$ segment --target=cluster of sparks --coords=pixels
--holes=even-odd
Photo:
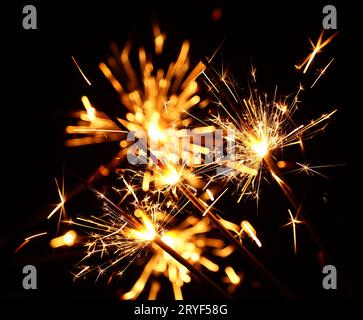
[[[322,129],[319,125],[325,123],[337,110],[332,111],[328,114],[324,114],[306,125],[303,124],[296,126],[293,120],[293,115],[297,108],[299,96],[302,88],[301,85],[298,91],[291,103],[276,101],[276,90],[272,101],[268,101],[267,95],[261,96],[256,92],[251,90],[249,98],[239,101],[236,97],[237,102],[243,105],[243,113],[236,113],[236,116],[232,116],[230,111],[227,110],[222,101],[218,100],[217,105],[229,114],[227,118],[219,115],[213,117],[212,121],[216,126],[224,129],[228,133],[227,140],[233,139],[234,143],[231,145],[227,143],[229,151],[235,156],[224,163],[227,169],[223,174],[228,176],[229,179],[235,179],[240,187],[241,191],[238,202],[241,200],[247,191],[251,192],[251,185],[254,194],[258,197],[258,191],[262,175],[260,170],[266,165],[277,182],[281,183],[281,180],[275,171],[270,167],[272,159],[272,155],[292,145],[298,145],[303,149],[303,140],[311,137],[318,131]],[[218,158],[213,165],[221,165]]]
[[[223,214],[215,214],[213,206],[229,189],[221,190],[218,180],[223,179],[225,183],[236,182],[239,191],[238,202],[251,193],[258,199],[262,179],[268,171],[290,201],[296,215],[289,209],[290,222],[285,225],[293,227],[293,252],[297,252],[296,225],[303,222],[298,219],[300,208],[291,189],[280,174],[281,160],[277,162],[279,152],[289,146],[296,145],[303,149],[303,140],[310,137],[323,128],[326,122],[337,110],[321,116],[307,124],[296,124],[293,118],[299,106],[299,95],[303,88],[301,84],[293,98],[279,99],[276,88],[271,99],[250,86],[250,96],[241,98],[225,74],[220,75],[210,63],[200,62],[193,69],[189,68],[189,41],[182,43],[178,58],[165,69],[156,69],[149,54],[141,47],[138,51],[139,68],[133,67],[130,59],[131,45],[127,44],[121,52],[116,45],[111,45],[113,56],[104,63],[100,63],[99,68],[119,95],[120,102],[128,110],[124,117],[111,115],[105,110],[94,105],[86,95],[81,98],[85,110],[72,115],[79,120],[75,126],[68,126],[65,131],[71,136],[65,143],[71,147],[116,140],[120,145],[120,150],[111,161],[103,165],[86,181],[90,185],[101,177],[117,172],[125,187],[117,192],[121,195],[121,201],[113,201],[105,193],[95,192],[104,204],[103,216],[78,217],[74,220],[63,219],[68,225],[79,226],[88,231],[85,257],[79,264],[81,270],[74,277],[79,278],[92,271],[98,272],[98,277],[110,271],[110,279],[117,275],[122,276],[135,260],[142,261],[143,269],[131,289],[121,295],[121,299],[136,299],[148,288],[147,298],[156,299],[161,289],[161,277],[168,279],[171,284],[175,299],[183,299],[182,286],[191,282],[192,277],[204,272],[223,273],[230,294],[239,285],[244,277],[242,271],[236,272],[231,263],[219,263],[241,248],[246,251],[245,243],[253,243],[260,248],[262,244],[253,226],[246,219],[237,224],[223,218]],[[176,138],[183,138],[193,122],[198,133],[212,132],[216,129],[224,129],[226,149],[234,155],[232,159],[222,160],[214,153],[214,162],[195,165],[193,161],[177,165],[176,160],[183,158],[183,148],[177,153],[168,147],[173,143],[166,130],[174,130]],[[123,164],[130,145],[125,136],[131,131],[139,138],[146,133],[147,137],[147,151],[152,143],[161,146],[156,153],[140,152],[139,156],[147,159],[147,163],[140,169]],[[323,41],[322,33],[315,45],[312,41],[312,51],[297,68],[307,72],[317,54],[332,40],[333,36]],[[79,240],[76,232],[72,230],[50,241],[52,247],[71,246]],[[154,25],[154,56],[162,56],[166,35]],[[57,183],[60,202],[50,214],[49,218],[59,211],[60,217],[64,218],[66,198],[64,191]],[[192,109],[198,106],[204,108],[208,105],[214,105],[206,119],[195,118]],[[190,138],[191,149],[207,155],[216,151],[194,144]],[[296,163],[296,172],[319,173],[305,164]],[[200,97],[203,93],[199,83],[207,84],[209,101]],[[224,167],[223,175],[212,173],[215,167]],[[313,86],[331,64],[332,60],[321,71]],[[72,59],[89,85],[91,85],[74,58]],[[256,69],[251,72],[254,85],[256,82]],[[224,236],[229,234],[235,242]],[[216,228],[222,232],[216,236]]]
[[[160,289],[160,276],[165,276],[172,285],[175,299],[179,300],[183,298],[182,288],[183,284],[191,282],[191,276],[188,268],[176,260],[160,246],[160,241],[169,247],[187,261],[212,272],[219,272],[219,265],[206,256],[206,252],[212,252],[214,257],[225,258],[233,252],[233,248],[220,239],[207,236],[211,229],[210,222],[206,219],[200,220],[190,215],[170,228],[171,222],[180,212],[177,205],[169,201],[153,203],[150,197],[139,200],[132,191],[133,202],[127,201],[132,211],[126,211],[103,194],[96,192],[99,197],[104,203],[104,213],[102,217],[93,216],[89,218],[77,217],[75,221],[70,220],[64,221],[70,225],[80,226],[84,229],[89,230],[86,255],[79,264],[80,270],[75,276],[77,278],[82,277],[86,274],[95,271],[100,276],[115,266],[119,266],[118,271],[111,274],[110,280],[116,274],[121,276],[134,261],[135,259],[144,260],[145,264],[139,278],[128,292],[122,294],[121,299],[136,299],[144,290],[146,285],[150,279],[149,299],[155,299]],[[243,232],[253,236],[255,240],[260,244],[254,229],[247,221],[243,221],[241,227],[231,224],[234,230],[239,233],[239,237],[243,238]],[[239,277],[231,266],[227,266],[225,270],[229,285],[232,291],[239,282]],[[54,243],[60,240],[52,239],[51,245],[55,248]],[[91,259],[96,259],[97,263],[92,266]],[[127,263],[121,268],[120,266],[126,259]],[[145,248],[149,249],[144,255]]]

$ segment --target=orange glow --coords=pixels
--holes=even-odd
[[[269,150],[268,148],[268,144],[267,140],[262,138],[263,139],[258,140],[254,138],[251,138],[251,147],[261,159],[265,157]]]
[[[225,272],[228,278],[232,284],[239,284],[240,282],[240,277],[239,277],[231,266],[229,266],[225,268]]]
[[[77,233],[75,231],[71,230],[69,231],[63,235],[56,238],[53,238],[50,242],[50,246],[53,248],[57,248],[63,246],[73,246],[77,237]]]
[[[87,112],[89,122],[90,121],[94,121],[96,118],[96,114],[95,116],[96,111],[95,108],[93,108],[87,96],[82,96],[81,100]]]
[[[143,223],[142,227],[138,229],[128,229],[126,232],[128,236],[129,237],[133,239],[144,241],[151,241],[156,237],[157,233],[153,224],[150,219],[143,211],[139,210],[137,214],[134,215],[139,216],[141,216],[141,219]]]
[[[180,175],[176,169],[175,167],[168,163],[166,171],[162,173],[161,178],[161,183],[164,185],[174,185],[178,183],[180,179]]]
[[[262,243],[260,241],[257,237],[256,235],[256,231],[253,227],[247,220],[243,220],[241,223],[242,230],[245,231],[250,238],[253,239],[258,246],[258,247],[262,247]]]

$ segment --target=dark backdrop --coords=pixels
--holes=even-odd
[[[2,187],[0,249],[4,279],[0,291],[0,298],[81,299],[117,299],[118,284],[108,287],[103,280],[95,283],[92,277],[85,281],[72,282],[71,270],[81,256],[81,250],[75,248],[53,252],[48,246],[48,241],[40,239],[29,244],[14,255],[14,250],[26,236],[45,229],[55,231],[54,224],[50,229],[45,217],[58,200],[53,179],[62,175],[63,166],[83,177],[112,154],[117,146],[111,145],[65,150],[63,132],[68,111],[81,108],[80,97],[89,93],[89,89],[72,63],[71,55],[77,58],[90,79],[102,79],[97,65],[109,55],[109,42],[114,41],[121,46],[130,38],[137,44],[150,43],[152,22],[156,21],[167,34],[166,49],[174,56],[183,39],[191,39],[191,58],[193,62],[212,52],[227,35],[222,51],[224,60],[243,85],[252,61],[263,89],[272,91],[277,83],[282,92],[289,93],[297,88],[296,73],[293,66],[309,53],[307,37],[317,38],[321,29],[323,3],[291,2],[271,3],[230,1],[226,3],[217,1],[164,3],[150,1],[144,4],[135,1],[59,2],[31,1],[38,8],[38,30],[22,30],[22,3],[5,6],[2,22],[3,44],[1,113],[2,117],[1,180]],[[291,181],[305,203],[309,216],[336,264],[339,274],[339,290],[332,292],[324,291],[321,286],[322,275],[317,267],[317,249],[303,230],[299,235],[299,254],[295,258],[291,253],[291,231],[278,229],[284,223],[288,205],[280,193],[267,185],[258,218],[251,207],[249,217],[263,232],[263,240],[266,244],[259,256],[290,289],[303,298],[336,299],[356,296],[361,294],[359,264],[361,252],[360,224],[361,220],[359,164],[360,152],[360,112],[361,104],[359,44],[361,33],[359,11],[354,4],[338,4],[338,35],[318,58],[321,67],[334,56],[335,62],[314,90],[304,93],[304,111],[300,119],[304,121],[335,108],[339,109],[325,132],[308,143],[308,159],[317,164],[347,164],[324,171],[331,180],[299,176]],[[21,270],[26,263],[38,266],[39,289],[31,292],[24,291],[21,286],[22,275]],[[114,108],[118,106],[116,96],[104,80],[94,80],[102,83],[92,93],[100,104],[107,104]],[[244,206],[238,206],[232,201],[226,201],[220,205],[228,211],[241,211]],[[211,20],[211,13],[216,6],[222,8],[222,17],[218,22]],[[254,297],[258,299],[261,295],[240,289],[236,297]],[[211,297],[210,293],[202,289],[197,289],[204,297]],[[267,292],[261,296],[273,297],[273,293]],[[190,298],[194,292],[186,290]]]

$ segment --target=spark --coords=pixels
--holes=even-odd
[[[206,189],[206,191],[211,201],[214,201],[215,200],[212,192],[208,189]]]
[[[153,281],[151,285],[150,292],[148,298],[148,300],[156,300],[158,294],[160,290],[160,283],[157,281]],[[134,295],[135,297],[135,294]]]
[[[88,119],[90,122],[94,121],[96,118],[96,114],[95,116],[96,109],[93,107],[92,106],[87,96],[82,96],[81,100],[85,108],[87,113]]]
[[[299,212],[297,213],[295,217],[292,214],[291,210],[289,208],[288,210],[290,217],[290,222],[289,222],[283,226],[292,226],[293,234],[293,238],[294,252],[295,256],[297,252],[297,245],[296,228],[296,224],[302,224],[303,222],[297,219]]]
[[[21,249],[28,243],[31,242],[29,241],[35,238],[41,237],[48,234],[46,233],[48,232],[40,232],[42,233],[35,234],[24,239],[24,240],[14,251],[14,253],[16,253]]]
[[[296,162],[296,164],[301,168],[292,171],[290,172],[306,173],[304,174],[311,175],[316,174],[328,179],[328,177],[322,174],[316,170],[314,169],[323,168],[332,167],[332,165],[315,166],[313,167],[309,166],[309,164],[303,164]]]
[[[211,208],[215,205],[218,200],[228,191],[228,188],[227,188],[222,192],[221,192],[217,198],[213,201],[211,205],[208,206],[205,204],[202,205],[206,208],[205,209],[203,213],[202,216],[205,216],[208,212],[210,213]],[[200,201],[202,200],[200,199],[199,199]]]
[[[320,53],[325,46],[329,44],[336,35],[336,33],[335,33],[331,36],[325,40],[323,42],[323,36],[324,32],[322,31],[318,39],[316,44],[315,45],[309,37],[309,41],[312,48],[312,52],[305,58],[301,64],[297,65],[295,65],[296,69],[300,70],[301,68],[305,66],[304,70],[302,71],[304,75],[307,71],[312,62],[318,53]]]
[[[85,267],[79,272],[75,275],[75,278],[78,278],[79,277],[87,271],[87,270],[91,267],[87,266]]]
[[[229,266],[225,268],[225,272],[232,284],[236,284],[235,285],[240,283],[240,277],[239,277],[231,266]]]
[[[256,74],[257,70],[256,67],[255,68],[252,64],[251,67],[251,72],[250,70],[251,76],[254,82],[256,82]]]
[[[158,56],[159,55],[161,54],[163,50],[163,46],[166,38],[166,34],[161,32],[160,27],[156,24],[153,25],[154,42],[155,48],[155,52]]]
[[[58,210],[62,208],[65,202],[62,200],[52,211],[48,216],[47,219],[50,219]]]
[[[27,240],[23,241],[14,251],[14,253],[16,253],[21,249],[28,243],[30,242]]]
[[[43,236],[47,234],[47,232],[42,232],[28,237],[24,239],[26,240],[24,241],[30,241],[32,239]]]
[[[325,74],[326,71],[331,64],[334,60],[334,58],[332,58],[328,64],[321,70],[318,76],[311,86],[310,88],[313,88],[323,74]]]
[[[129,131],[125,131],[114,129],[98,129],[86,128],[72,127],[68,127],[68,129],[67,129],[69,133],[95,133],[99,132],[104,133],[126,133]]]
[[[60,187],[57,179],[55,177],[55,181],[57,189],[57,190],[60,200],[59,204],[53,209],[47,217],[47,219],[50,219],[56,212],[60,210],[60,216],[61,218],[64,214],[65,216],[65,210],[64,205],[66,201],[65,193],[64,188],[64,178],[63,180],[61,189]]]
[[[91,83],[86,76],[82,70],[73,56],[71,56],[72,60],[81,74],[82,76],[89,86],[93,85]]]
[[[84,260],[88,259],[93,256],[98,256],[100,259],[108,257],[104,262],[100,262],[94,267],[89,266],[87,273],[98,269],[99,275],[104,273],[108,269],[125,260],[133,261],[144,248],[156,237],[158,230],[158,225],[154,224],[158,211],[157,206],[147,207],[146,200],[141,203],[135,203],[134,212],[133,214],[121,209],[103,194],[101,200],[105,201],[105,214],[100,217],[93,216],[90,218],[77,217],[77,221],[68,221],[72,225],[79,226],[86,230],[90,230],[89,236],[89,240],[86,244],[87,252]],[[149,210],[148,214],[144,210]]]
[[[256,235],[256,231],[253,227],[247,220],[243,220],[241,223],[241,228],[242,226],[241,232],[246,232],[249,237],[256,243],[258,247],[262,247],[262,243],[261,242]]]

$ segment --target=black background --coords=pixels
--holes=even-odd
[[[38,11],[38,30],[26,30],[22,29],[22,3],[6,6],[2,23],[3,41],[1,114],[2,118],[2,193],[0,235],[1,264],[4,269],[0,297],[4,299],[116,299],[121,286],[133,283],[127,281],[108,286],[101,280],[95,283],[93,278],[74,282],[70,271],[81,256],[81,249],[74,248],[53,252],[48,246],[48,241],[40,239],[31,243],[14,255],[14,250],[26,236],[45,230],[55,233],[55,227],[44,219],[58,199],[53,179],[62,175],[64,167],[84,177],[112,154],[118,146],[111,145],[81,148],[77,150],[66,150],[63,144],[67,112],[81,108],[80,97],[85,94],[92,94],[98,103],[118,107],[116,95],[102,77],[97,65],[109,55],[109,44],[113,41],[121,46],[131,38],[136,45],[145,44],[150,45],[152,21],[156,21],[167,34],[166,49],[172,59],[185,38],[191,40],[191,61],[196,63],[203,56],[210,55],[223,39],[227,35],[222,51],[224,60],[243,86],[251,61],[257,69],[258,80],[263,89],[271,92],[277,83],[281,92],[289,93],[296,89],[296,72],[293,66],[309,53],[308,36],[315,41],[321,30],[322,8],[326,3],[293,2],[289,3],[235,2],[149,2],[145,4],[130,1],[70,2],[49,3],[33,1]],[[322,275],[316,257],[317,249],[303,228],[299,237],[299,254],[293,257],[291,231],[278,228],[286,222],[288,204],[278,190],[267,185],[258,217],[252,205],[236,205],[234,201],[226,201],[219,206],[232,211],[243,212],[263,233],[263,252],[255,252],[266,264],[300,299],[348,299],[360,296],[361,217],[359,167],[353,163],[360,158],[359,116],[361,107],[359,43],[361,36],[359,10],[353,5],[337,3],[339,34],[317,59],[317,65],[323,66],[334,56],[335,62],[314,89],[303,94],[304,113],[298,114],[302,123],[335,108],[339,110],[324,133],[307,143],[308,157],[312,164],[347,164],[324,172],[331,178],[327,180],[316,177],[292,176],[291,182],[305,207],[339,272],[339,290],[326,292],[321,286]],[[21,288],[22,266],[32,263],[38,267],[39,289],[27,292]],[[236,297],[245,299],[274,298],[274,293],[269,291],[257,292],[242,288],[236,292]],[[90,79],[100,85],[90,91],[71,61],[71,56],[75,56]],[[201,297],[212,298],[211,293],[201,288],[186,289],[186,297],[191,299]],[[222,19],[217,22],[212,21],[211,14],[215,7],[222,8]],[[322,199],[325,195],[329,199],[326,205]],[[169,291],[162,297],[167,300]]]

